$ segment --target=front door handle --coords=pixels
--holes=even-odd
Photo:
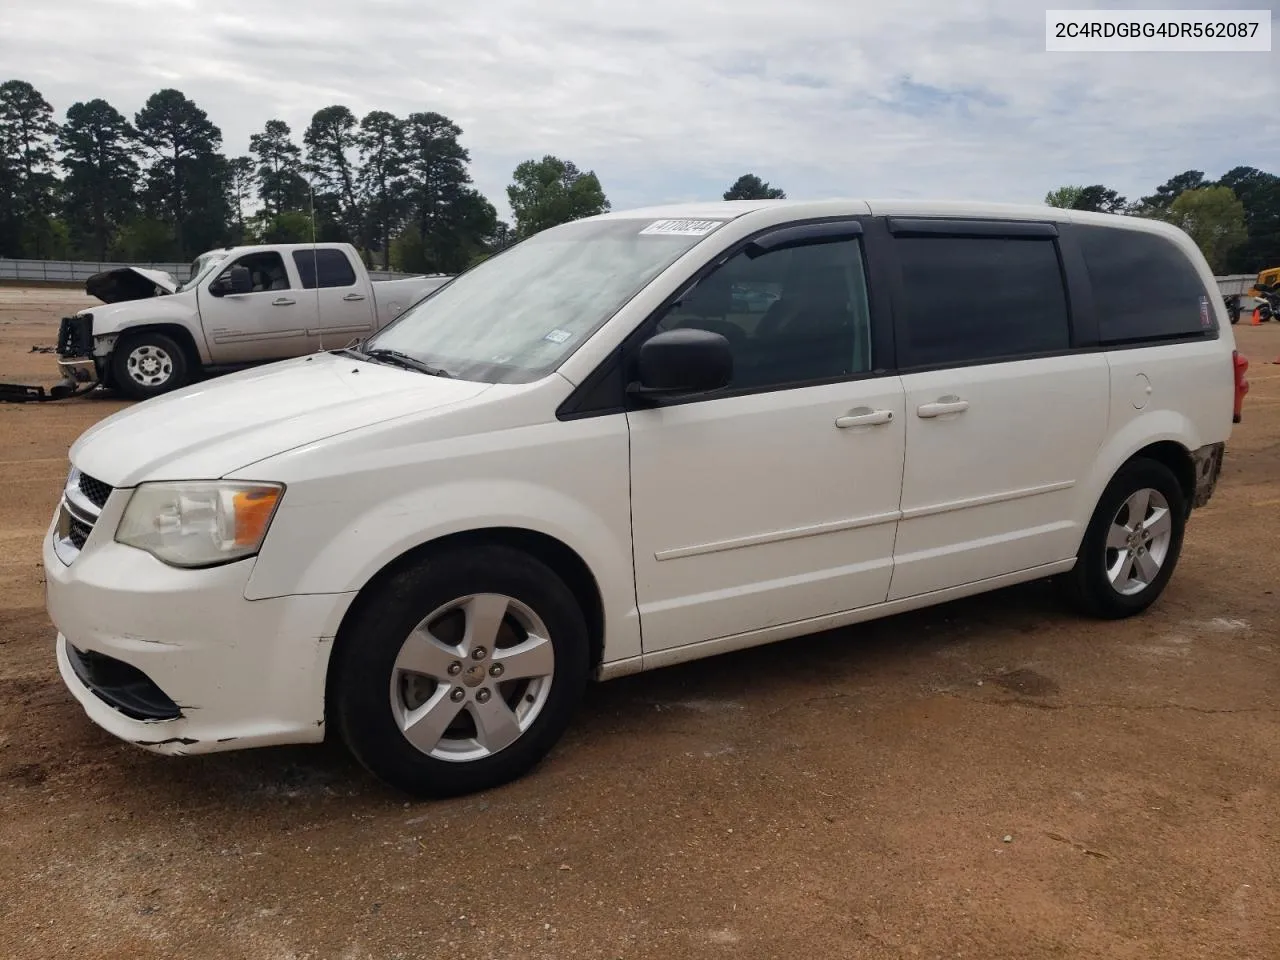
[[[359,294],[352,293],[343,297],[343,300],[347,302],[352,302],[363,301],[365,297]]]
[[[284,297],[279,297],[272,301],[273,306],[295,305],[296,301],[292,299]]]
[[[934,418],[951,414],[961,413],[968,409],[968,402],[955,396],[945,396],[934,402],[921,405],[917,409],[918,416],[922,418]]]
[[[834,422],[836,427],[842,429],[860,426],[869,426],[885,424],[891,422],[893,418],[893,412],[889,410],[871,410],[870,408],[862,407],[852,411],[847,415],[836,418]]]

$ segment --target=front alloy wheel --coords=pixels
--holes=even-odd
[[[331,665],[331,717],[355,757],[381,780],[419,797],[444,797],[487,789],[520,777],[543,759],[566,729],[587,683],[590,660],[588,633],[582,609],[566,583],[542,561],[509,546],[487,545],[443,551],[393,575],[363,595],[339,634]]]
[[[547,628],[529,607],[503,594],[480,594],[450,602],[423,619],[407,637],[396,659],[391,680],[391,709],[404,736],[416,749],[438,760],[465,762],[489,757],[512,745],[535,722],[548,700],[555,669],[555,654]]]

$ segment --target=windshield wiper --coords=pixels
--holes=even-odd
[[[452,374],[440,367],[435,366],[399,351],[383,348],[377,348],[370,350],[359,350],[352,351],[362,356],[391,363],[409,369],[430,375],[445,378],[452,378]]]

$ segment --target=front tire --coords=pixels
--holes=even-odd
[[[1125,464],[1104,491],[1082,541],[1074,569],[1062,579],[1069,599],[1082,611],[1105,620],[1125,618],[1143,612],[1159,598],[1172,575],[1180,555],[1186,520],[1186,500],[1180,485],[1168,466],[1140,457]]]
[[[125,336],[118,341],[112,353],[111,372],[116,389],[130,399],[143,400],[178,389],[189,382],[189,363],[185,352],[174,339],[160,332],[145,331]]]
[[[342,738],[359,762],[385,783],[420,798],[455,796],[492,788],[521,777],[543,759],[566,730],[588,680],[590,647],[584,616],[572,592],[548,566],[522,552],[502,546],[484,546],[439,554],[394,576],[368,597],[344,631],[334,662],[334,718]]]

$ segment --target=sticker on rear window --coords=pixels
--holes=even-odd
[[[554,329],[545,335],[543,339],[558,344],[562,344],[571,338],[572,333],[561,329]]]
[[[703,236],[715,230],[723,221],[715,220],[668,219],[655,221],[641,230],[639,235],[696,236]]]
[[[1204,296],[1200,296],[1200,321],[1203,328],[1212,328],[1212,322],[1208,298]]]

